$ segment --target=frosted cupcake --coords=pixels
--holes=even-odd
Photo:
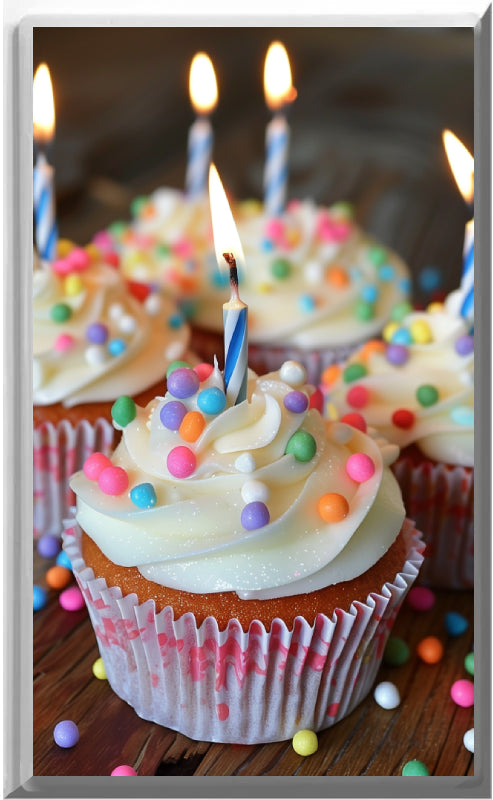
[[[240,288],[242,299],[249,307],[249,364],[259,372],[275,369],[286,359],[297,359],[305,365],[309,381],[316,383],[325,367],[347,357],[355,347],[379,333],[391,318],[393,309],[408,297],[410,286],[408,269],[399,257],[366,234],[356,225],[351,207],[343,202],[326,209],[308,201],[292,201],[283,215],[275,219],[265,217],[260,203],[247,200],[233,207],[247,267],[240,271]],[[221,351],[222,322],[221,304],[229,298],[228,277],[219,271],[213,250],[210,216],[207,200],[189,200],[177,191],[160,189],[146,199],[141,197],[134,207],[134,219],[129,226],[118,224],[95,238],[98,243],[118,253],[123,274],[132,279],[167,284],[179,299],[192,325],[195,349],[207,361]]]
[[[312,389],[304,384],[307,375],[301,365],[287,361],[280,370],[260,378],[250,371],[246,401],[232,407],[224,394],[223,374],[215,367],[178,368],[169,374],[167,394],[136,410],[132,421],[115,419],[123,430],[121,442],[110,459],[94,454],[70,481],[77,498],[76,521],[67,522],[64,545],[87,604],[112,689],[143,717],[200,740],[253,743],[289,739],[299,728],[324,729],[345,716],[363,699],[371,688],[393,620],[422,560],[420,536],[406,518],[400,492],[389,467],[399,449],[345,424],[328,422],[311,405]]]
[[[130,293],[118,270],[102,261],[95,250],[78,248],[68,245],[64,256],[50,264],[35,259],[33,275],[33,313],[34,535],[61,532],[61,522],[73,497],[68,489],[68,478],[93,451],[109,452],[116,441],[110,413],[112,403],[126,390],[146,401],[155,396],[158,386],[163,392],[166,370],[171,362],[184,356],[189,342],[189,330],[173,302],[161,292],[149,293],[140,300]]]
[[[423,533],[427,546],[425,563],[420,578],[433,586],[452,588],[469,588],[473,585],[474,503],[474,340],[462,318],[450,311],[451,301],[446,304],[433,304],[429,311],[412,313],[385,330],[386,342],[371,342],[352,355],[343,369],[331,369],[324,375],[329,414],[360,426],[367,424],[401,448],[401,455],[392,467],[401,487],[407,512]]]

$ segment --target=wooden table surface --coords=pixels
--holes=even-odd
[[[46,58],[52,68],[57,106],[56,170],[59,233],[83,245],[98,230],[116,219],[129,219],[129,200],[160,185],[183,186],[187,132],[193,117],[186,96],[186,69],[195,50],[204,49],[212,55],[220,73],[220,103],[215,116],[215,158],[226,186],[239,197],[261,195],[264,128],[267,120],[260,82],[262,54],[273,37],[284,40],[290,52],[298,97],[291,110],[290,195],[327,203],[345,199],[354,203],[358,222],[407,260],[414,279],[414,298],[424,303],[430,299],[420,284],[421,269],[432,264],[442,270],[442,291],[458,286],[464,225],[468,215],[449,170],[441,145],[441,129],[451,128],[473,149],[473,32],[438,29],[203,29],[47,29],[34,33],[34,65]],[[349,717],[319,735],[319,751],[308,759],[296,755],[288,741],[256,747],[201,743],[142,720],[102,682],[92,676],[91,665],[99,655],[87,612],[63,612],[53,591],[48,606],[34,615],[34,775],[108,775],[117,764],[131,763],[141,775],[290,775],[377,776],[400,775],[404,762],[416,758],[426,762],[431,775],[473,776],[473,757],[462,744],[463,734],[473,726],[473,710],[456,707],[448,695],[453,681],[466,676],[463,662],[473,643],[473,592],[437,592],[433,610],[419,614],[404,606],[393,632],[407,641],[413,654],[404,667],[382,667],[377,680],[392,680],[400,690],[403,702],[395,711],[385,711],[369,696]],[[433,666],[422,664],[414,652],[417,642],[426,635],[437,635],[445,644],[444,660]],[[53,725],[67,717],[79,725],[80,741],[72,750],[63,750],[53,743]],[[447,610],[459,611],[471,622],[467,633],[455,639],[446,636],[443,619]],[[35,554],[35,582],[42,582],[48,563]]]

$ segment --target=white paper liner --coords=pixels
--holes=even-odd
[[[63,527],[63,519],[68,516],[70,507],[74,505],[74,497],[68,485],[69,478],[76,471],[82,468],[84,462],[94,451],[102,452],[107,455],[111,452],[115,433],[111,422],[100,417],[93,425],[86,420],[82,420],[75,425],[65,419],[55,424],[48,422],[36,426],[33,431],[33,534],[35,539],[44,534],[61,535]]]
[[[178,731],[195,740],[252,744],[290,739],[300,729],[322,730],[342,719],[367,695],[374,681],[393,622],[408,590],[416,577],[423,559],[421,535],[407,519],[403,525],[408,547],[407,560],[392,583],[385,583],[380,593],[370,593],[365,604],[355,601],[348,611],[336,609],[331,619],[320,613],[312,626],[298,616],[291,632],[280,619],[275,619],[268,633],[260,621],[254,621],[246,634],[237,620],[231,620],[225,630],[219,630],[216,620],[208,617],[198,628],[191,612],[174,621],[172,609],[168,607],[156,615],[152,599],[140,605],[134,593],[123,597],[120,588],[108,587],[104,579],[95,577],[92,569],[85,566],[80,549],[81,530],[73,519],[66,521],[63,536],[64,546],[87,605],[109,682],[116,694],[129,703],[140,717]]]
[[[400,486],[407,515],[411,518],[422,533],[426,546],[426,558],[419,577],[420,582],[436,588],[459,589],[472,589],[474,582],[474,470],[461,467],[434,463],[426,460],[417,465],[402,454],[392,467]]]

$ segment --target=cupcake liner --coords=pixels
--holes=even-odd
[[[428,460],[416,465],[412,460],[401,455],[392,467],[401,488],[406,512],[423,534],[426,545],[426,556],[423,568],[420,573],[420,582],[436,588],[469,589],[473,587],[474,579],[474,471],[470,468],[433,463]]]
[[[108,587],[104,579],[95,577],[92,569],[85,565],[80,548],[81,529],[73,519],[67,521],[63,536],[64,546],[87,605],[109,682],[116,694],[130,704],[140,717],[178,731],[195,740],[252,744],[290,739],[300,729],[320,730],[329,727],[347,715],[369,692],[380,664],[387,639],[400,606],[421,565],[423,545],[419,534],[408,519],[403,525],[408,549],[405,564],[394,580],[368,596],[366,603],[354,602],[348,610],[336,609],[331,618],[319,613],[311,626],[303,617],[297,617],[291,631],[281,619],[274,619],[269,631],[256,619],[245,633],[237,620],[231,619],[226,628],[220,631],[215,619],[209,617],[198,627],[191,612],[174,621],[172,608],[167,607],[157,614],[152,599],[139,605],[135,594],[123,596],[119,587]]]
[[[66,420],[62,420],[56,424],[49,422],[36,426],[33,432],[33,534],[35,538],[45,534],[60,535],[63,528],[63,520],[69,513],[70,507],[74,505],[74,496],[69,487],[68,482],[71,475],[82,467],[84,462],[91,453],[98,451],[108,455],[111,451],[113,445],[115,432],[111,423],[103,418],[99,418],[93,425],[84,419],[75,425]]]

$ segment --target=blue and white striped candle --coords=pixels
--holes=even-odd
[[[55,211],[54,168],[47,161],[45,150],[53,139],[55,124],[55,116],[53,92],[49,70],[46,64],[41,64],[35,74],[33,84],[33,139],[38,152],[33,174],[33,203],[36,247],[41,258],[50,261],[55,258],[57,245],[57,229]]]
[[[289,127],[283,110],[296,98],[296,90],[292,87],[291,71],[288,57],[284,46],[278,42],[274,42],[270,46],[266,56],[264,70],[264,88],[266,103],[274,115],[267,127],[266,134],[266,158],[264,172],[264,208],[268,217],[275,217],[282,214],[286,204],[288,180],[289,140]]]
[[[463,252],[463,267],[461,281],[459,291],[461,300],[460,309],[460,315],[472,325],[474,322],[474,219],[470,219],[466,225]]]
[[[188,139],[188,153],[185,186],[187,196],[192,199],[198,198],[206,192],[213,145],[213,130],[208,116],[216,106],[217,100],[217,84],[213,66],[209,57],[204,53],[199,53],[194,56],[190,70],[189,86],[191,102],[198,116],[190,128]]]

